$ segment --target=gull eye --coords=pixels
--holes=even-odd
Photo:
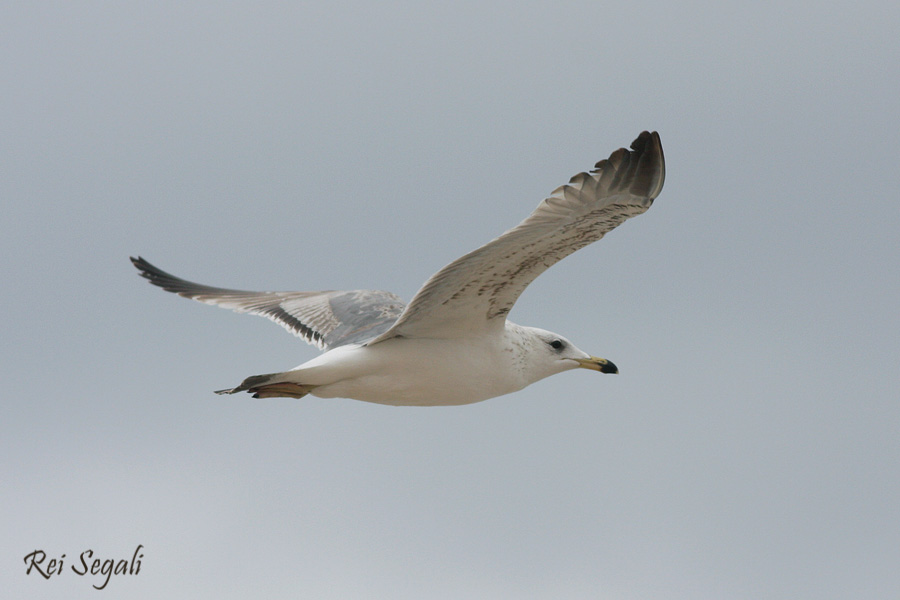
[[[550,342],[549,345],[556,350],[560,350],[564,347],[564,343],[560,340],[557,339]]]

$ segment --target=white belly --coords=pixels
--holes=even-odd
[[[389,405],[435,406],[469,404],[518,390],[530,383],[517,371],[511,350],[504,348],[500,340],[495,344],[473,343],[469,340],[396,339],[379,343],[369,347],[341,347],[326,353],[296,368],[292,373],[298,383],[317,386],[310,393],[322,398],[341,397]]]

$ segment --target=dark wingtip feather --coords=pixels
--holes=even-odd
[[[659,194],[662,189],[665,177],[665,168],[663,151],[659,136],[657,132],[642,131],[632,143],[629,150],[621,148],[613,152],[608,159],[604,159],[595,164],[594,173],[606,171],[611,165],[614,174],[610,187],[614,189],[619,185],[623,184],[628,185],[628,191],[634,195],[647,197],[652,200]]]
[[[191,293],[203,288],[207,287],[184,280],[161,270],[138,255],[138,258],[130,257],[131,262],[140,272],[139,274],[153,284],[167,291],[179,294]]]
[[[665,161],[659,133],[644,131],[630,144],[637,162],[634,181],[631,188],[632,193],[646,196],[652,200],[659,195],[663,187],[665,178]]]

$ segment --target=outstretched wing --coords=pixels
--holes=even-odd
[[[186,281],[161,270],[140,257],[131,258],[132,263],[150,283],[181,296],[209,304],[265,317],[281,325],[299,337],[323,350],[347,344],[364,342],[388,330],[403,311],[404,305],[399,297],[389,292],[368,290],[304,292],[257,292],[218,288]]]
[[[523,290],[546,269],[577,250],[597,240],[629,218],[645,212],[663,188],[665,171],[663,152],[658,134],[644,131],[631,145],[631,151],[622,148],[596,164],[593,172],[576,174],[568,184],[557,188],[527,219],[491,242],[451,263],[432,276],[419,291],[393,326],[369,343],[374,343],[398,336],[411,337],[464,337],[503,327],[506,316]]]

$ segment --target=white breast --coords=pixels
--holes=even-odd
[[[518,390],[530,383],[521,371],[520,361],[516,360],[516,351],[505,343],[505,337],[475,343],[472,339],[442,340],[397,338],[369,346],[342,347],[326,353],[294,370],[298,383],[318,386],[311,393],[322,398],[343,397],[383,404],[432,406],[469,404]]]

